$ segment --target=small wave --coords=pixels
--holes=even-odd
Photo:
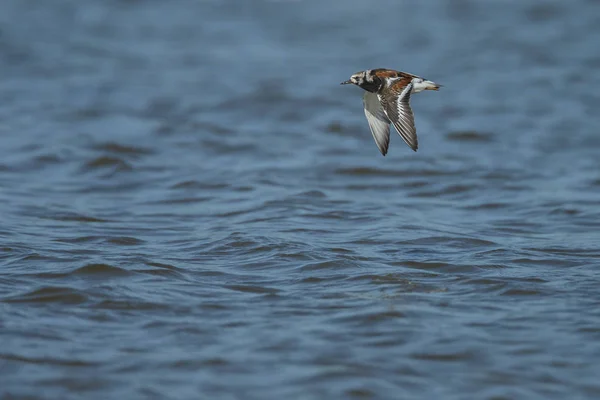
[[[112,300],[105,300],[98,303],[92,305],[91,307],[95,309],[123,310],[130,310],[134,311],[149,310],[155,312],[161,310],[169,309],[170,307],[164,304],[159,303],[142,301],[137,299],[120,299],[116,300],[110,299]]]
[[[345,135],[349,130],[348,128],[344,126],[341,122],[337,121],[334,121],[325,126],[325,131],[332,134],[343,135]]]
[[[596,186],[600,187],[600,178],[592,180],[590,182],[591,187],[592,186]]]
[[[552,215],[566,215],[570,216],[579,214],[582,213],[578,210],[574,208],[567,208],[562,207],[551,210],[549,214]]]
[[[457,174],[460,172],[445,171],[430,169],[400,170],[384,169],[369,167],[355,167],[353,168],[342,168],[335,170],[335,173],[342,175],[355,176],[384,176],[405,177],[428,176],[443,176]]]
[[[530,21],[535,23],[540,22],[545,22],[549,21],[553,19],[560,19],[564,12],[564,10],[559,6],[552,4],[537,4],[532,6],[526,10],[526,18]]]
[[[354,265],[350,265],[348,261],[343,260],[331,260],[316,262],[309,263],[302,266],[298,268],[298,271],[304,272],[311,271],[325,270],[330,269],[338,271],[344,268],[352,267]]]
[[[88,264],[76,269],[71,272],[72,275],[92,275],[99,276],[97,275],[110,276],[125,276],[131,274],[131,272],[127,270],[121,268],[106,264]]]
[[[513,288],[505,290],[500,294],[503,296],[539,296],[544,294],[542,291],[534,289]]]
[[[451,237],[435,236],[433,237],[427,237],[399,242],[399,244],[404,245],[436,245],[443,244],[461,248],[483,247],[488,246],[495,246],[496,244],[494,242],[482,239],[471,238],[455,237]]]
[[[124,145],[113,142],[107,142],[105,143],[97,144],[91,147],[95,150],[101,151],[118,154],[133,155],[145,155],[152,154],[155,152],[151,149],[142,147],[128,145]]]
[[[326,198],[327,196],[326,194],[321,191],[317,190],[310,190],[312,191],[307,191],[296,194],[298,195],[292,196],[295,198]]]
[[[105,156],[101,156],[93,159],[85,163],[82,170],[94,170],[101,169],[112,168],[116,171],[120,172],[133,171],[133,166],[126,161],[118,157]]]
[[[46,154],[42,155],[39,155],[34,158],[34,162],[39,166],[49,165],[54,164],[58,164],[64,161],[64,159],[57,155],[53,154]]]
[[[493,202],[491,203],[484,203],[475,205],[465,206],[464,209],[469,210],[493,210],[507,208],[511,206],[511,204],[507,203]]]
[[[235,291],[258,294],[275,294],[281,291],[278,289],[260,286],[248,285],[226,285],[225,288]]]
[[[56,242],[69,243],[81,243],[94,242],[98,242],[102,240],[102,236],[79,236],[77,237],[69,238],[65,238],[55,239]]]
[[[168,363],[166,367],[173,370],[190,371],[194,372],[205,367],[222,367],[230,364],[228,361],[222,358],[218,357],[212,358],[199,359],[195,358],[187,359],[182,359]]]
[[[362,326],[369,325],[380,322],[393,320],[406,317],[405,313],[395,310],[385,310],[387,311],[365,313],[357,315],[348,315],[340,318],[340,322],[346,322],[354,324],[358,326]]]
[[[448,140],[457,141],[464,141],[489,142],[493,141],[494,135],[490,133],[479,132],[475,131],[459,131],[455,132],[447,133],[446,137]]]
[[[53,215],[45,216],[42,218],[63,221],[87,222],[109,222],[108,220],[80,214],[76,213],[59,213]]]
[[[174,278],[183,279],[184,277],[179,268],[172,266],[164,264],[156,263],[146,263],[150,267],[155,267],[148,269],[136,269],[132,272],[146,274],[155,276],[168,277]]]
[[[596,248],[589,249],[581,248],[569,248],[549,247],[544,248],[527,248],[526,250],[556,255],[575,256],[589,258],[600,258],[600,251]]]
[[[576,260],[568,260],[557,258],[535,258],[524,257],[520,258],[517,258],[510,260],[513,264],[520,265],[536,266],[547,267],[551,266],[554,267],[564,267],[564,268],[576,266],[580,264],[580,261]]]
[[[188,181],[183,181],[175,184],[170,187],[172,189],[201,189],[210,190],[225,189],[229,187],[230,185],[226,183],[208,183],[202,182],[195,180],[186,180]]]
[[[408,196],[413,197],[433,197],[435,198],[446,195],[452,195],[465,193],[473,190],[479,187],[475,185],[455,184],[457,185],[450,185],[438,190],[433,190],[421,191],[414,193],[409,194]]]
[[[51,365],[63,367],[90,367],[98,365],[98,363],[80,360],[72,359],[61,359],[50,357],[29,357],[20,355],[5,353],[0,353],[0,360],[15,361],[32,364]]]
[[[77,304],[86,302],[89,299],[87,295],[79,291],[69,287],[44,287],[26,293],[6,298],[2,301],[10,303],[56,303]]]
[[[202,203],[208,201],[213,200],[213,197],[203,196],[205,197],[187,197],[171,199],[160,200],[156,201],[147,202],[144,204],[155,205],[168,205],[187,204],[191,204]]]
[[[428,270],[437,270],[446,268],[450,266],[450,264],[449,263],[439,262],[429,262],[411,261],[407,261],[402,263],[402,265],[410,268]]]
[[[259,150],[258,146],[254,143],[248,142],[244,143],[234,142],[227,142],[221,139],[217,140],[206,139],[202,141],[203,147],[210,149],[223,154],[242,153],[248,152],[253,153],[257,152]]]
[[[126,246],[131,246],[140,245],[145,243],[145,241],[132,237],[112,237],[114,238],[110,238],[106,239],[106,242],[109,243],[117,245]]]
[[[414,359],[430,361],[449,362],[464,361],[475,360],[479,358],[478,354],[468,351],[459,351],[453,352],[449,351],[445,352],[437,352],[429,351],[431,352],[416,353],[410,356]]]

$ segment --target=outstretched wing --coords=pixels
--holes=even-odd
[[[363,98],[364,108],[364,112],[370,127],[371,132],[380,151],[385,156],[388,150],[390,137],[390,122],[381,104],[377,94],[366,91]]]
[[[417,151],[418,147],[418,142],[414,120],[414,116],[409,103],[413,85],[412,81],[408,78],[403,78],[395,82],[378,95],[382,106],[385,111],[386,115],[402,138],[412,150]]]

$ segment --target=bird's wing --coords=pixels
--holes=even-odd
[[[364,108],[364,112],[369,124],[370,129],[377,145],[381,153],[385,156],[388,150],[390,137],[390,122],[381,104],[377,94],[366,91],[363,98]]]
[[[388,118],[394,126],[397,131],[402,138],[412,150],[417,151],[418,147],[418,142],[414,120],[414,116],[409,103],[413,86],[412,79],[408,78],[401,78],[393,83],[378,95],[381,104]]]

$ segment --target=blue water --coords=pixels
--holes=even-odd
[[[231,1],[3,0],[0,5],[0,399],[416,399],[591,399],[600,397],[600,124],[598,120],[600,2],[583,0],[337,1]],[[393,68],[420,75],[445,85],[439,92],[423,92],[411,98],[421,148],[414,154],[394,132],[387,157],[381,157],[364,118],[360,88],[338,85],[356,71],[378,67]]]

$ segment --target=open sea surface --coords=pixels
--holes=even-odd
[[[0,13],[0,399],[600,399],[600,2],[589,0],[324,1],[217,0],[1,0]],[[357,71],[380,67],[404,70],[445,85],[439,92],[424,92],[411,97],[421,148],[413,153],[393,131],[388,156],[380,156],[362,111],[362,90],[338,84]]]

